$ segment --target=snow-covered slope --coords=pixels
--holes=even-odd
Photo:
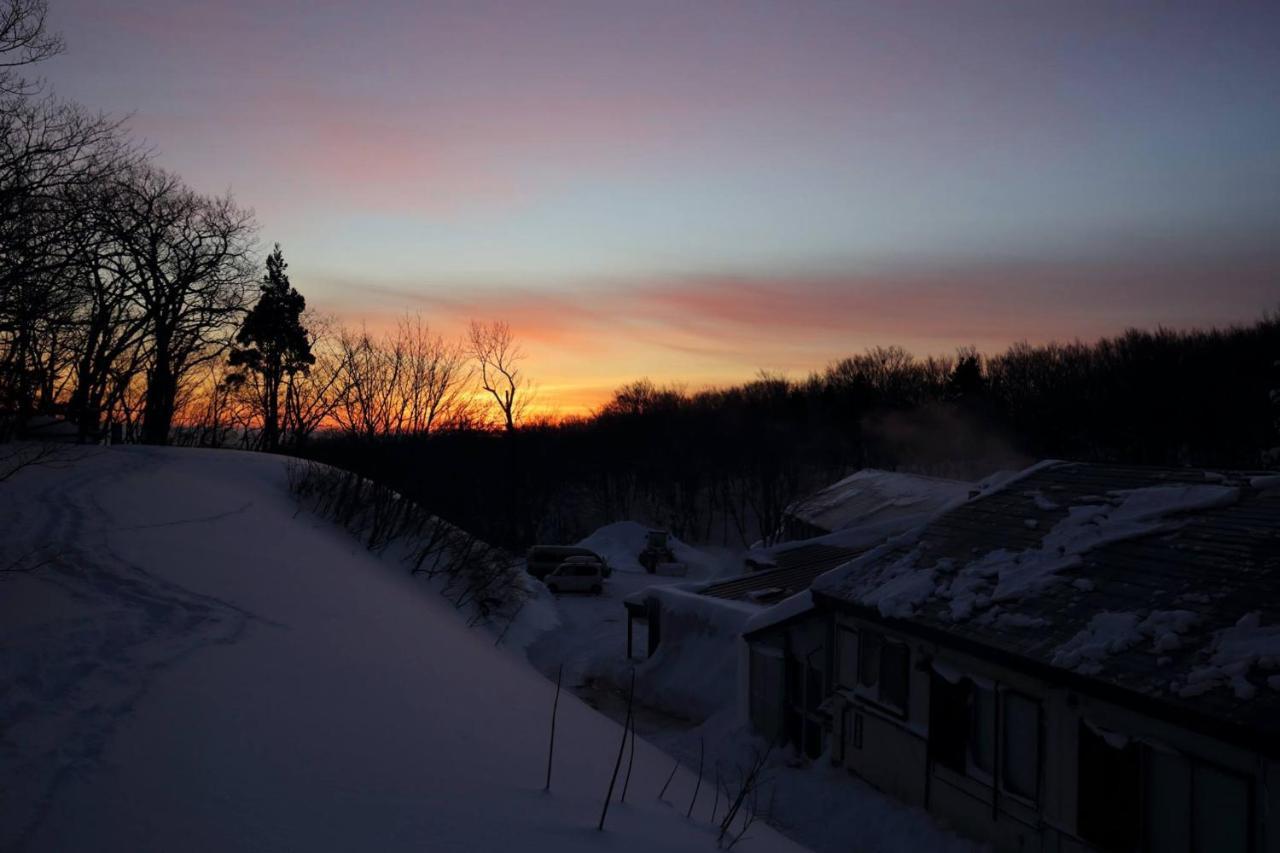
[[[714,830],[656,799],[672,761],[640,741],[626,805],[613,804],[605,834],[595,828],[622,730],[566,693],[561,697],[552,792],[542,793],[553,686],[482,632],[467,630],[447,604],[325,522],[300,513],[286,493],[283,459],[235,452],[120,448],[81,451],[74,462],[25,470],[0,487],[0,567],[46,564],[31,571],[0,574],[0,850],[421,850],[444,851],[713,850]],[[799,849],[758,824],[738,850]],[[687,799],[695,780],[682,771],[669,788],[667,799]]]

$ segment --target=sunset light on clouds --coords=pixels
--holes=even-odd
[[[1019,339],[1087,338],[1140,326],[1244,323],[1277,306],[1280,276],[1280,7],[1273,3],[678,2],[375,3],[358,18],[333,3],[67,0],[50,11],[69,51],[44,72],[55,92],[120,114],[199,190],[230,190],[257,212],[264,241],[284,244],[295,284],[320,311],[376,326],[414,310],[442,330],[459,331],[470,317],[505,319],[522,339],[544,408],[582,412],[621,383],[643,376],[695,385],[739,380],[765,368],[797,376],[870,345],[899,343],[920,354],[971,344],[993,351]]]

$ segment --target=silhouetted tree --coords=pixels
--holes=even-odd
[[[280,437],[280,390],[287,379],[300,372],[306,372],[315,362],[308,333],[301,320],[306,300],[290,283],[282,250],[277,242],[266,262],[267,272],[262,281],[259,298],[247,314],[237,335],[229,360],[230,366],[246,368],[260,376],[260,413],[262,417],[262,448],[270,452],[278,449]]]
[[[132,169],[127,179],[116,183],[117,199],[110,212],[109,228],[122,260],[122,272],[129,277],[130,294],[144,312],[148,342],[141,439],[145,444],[167,444],[182,383],[193,368],[221,357],[229,347],[236,328],[234,321],[244,309],[251,272],[250,261],[255,225],[251,214],[240,209],[230,197],[210,198],[194,193],[176,176],[147,164]]]
[[[469,329],[470,354],[476,362],[482,389],[494,399],[506,431],[514,431],[529,402],[531,388],[519,365],[526,355],[515,340],[507,323],[499,321],[488,323],[473,321]]]

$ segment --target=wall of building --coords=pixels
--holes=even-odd
[[[1168,817],[1150,818],[1138,831],[1145,835],[1157,830],[1187,844],[1186,851],[1224,848],[1238,828],[1246,832],[1251,853],[1280,853],[1280,833],[1268,833],[1266,816],[1280,812],[1280,765],[1257,754],[1108,703],[1026,676],[952,649],[941,648],[848,616],[818,615],[779,634],[771,645],[793,657],[826,642],[829,646],[831,735],[830,758],[890,795],[925,808],[964,835],[990,842],[996,850],[1066,853],[1096,849],[1080,837],[1080,763],[1081,737],[1099,739],[1117,754],[1133,757],[1144,798],[1154,802],[1165,794],[1153,793],[1154,768],[1177,767],[1200,787],[1200,798],[1180,808],[1170,802],[1154,810]],[[997,708],[991,748],[1004,741],[1010,720],[1026,720],[1034,706],[1038,733],[1031,740],[1009,733],[1010,744],[1038,742],[1034,770],[1034,793],[1026,797],[1012,790],[1020,773],[1026,778],[1025,754],[1015,760],[1009,755],[985,759],[993,769],[986,773],[968,753],[959,771],[938,760],[929,740],[931,689],[943,681],[985,691]],[[876,634],[882,643],[904,645],[908,652],[905,698],[899,683],[862,684],[857,664],[849,665],[850,640],[841,631],[853,631],[856,638]],[[1213,792],[1238,783],[1248,785],[1248,819],[1229,806],[1213,807]],[[882,652],[879,661],[895,661],[898,650],[886,657]],[[1193,813],[1199,814],[1200,826],[1192,826]],[[1158,828],[1149,823],[1154,820],[1169,821]],[[862,645],[852,641],[854,658]],[[1201,829],[1199,848],[1192,838]],[[1005,759],[1015,762],[1003,773]]]

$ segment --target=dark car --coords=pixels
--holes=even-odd
[[[526,567],[529,574],[541,580],[556,569],[570,557],[593,557],[604,565],[603,576],[608,577],[611,572],[606,561],[594,552],[585,548],[574,546],[534,546],[528,550],[526,557]]]

